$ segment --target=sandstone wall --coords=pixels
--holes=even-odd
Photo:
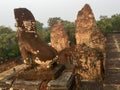
[[[69,43],[68,36],[66,32],[63,24],[59,22],[59,23],[56,24],[52,26],[50,33],[51,44],[53,48],[54,47],[57,51],[60,51],[64,49],[69,47]]]

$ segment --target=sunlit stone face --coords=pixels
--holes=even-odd
[[[51,60],[45,61],[45,62],[40,60],[37,56],[35,59],[35,62],[41,66],[43,68],[49,68],[50,66],[50,64]]]

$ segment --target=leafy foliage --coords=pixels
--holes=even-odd
[[[16,36],[16,32],[14,31],[12,31],[12,29],[8,27],[2,26],[0,26],[0,61],[2,61],[10,58],[19,56],[20,54],[18,47]]]
[[[46,42],[50,42],[50,33],[48,28],[44,28],[43,25],[44,24],[38,21],[36,21],[37,32],[38,32],[40,39]]]
[[[115,32],[115,31],[120,32],[120,14],[116,14],[114,15],[109,18],[106,16],[101,16],[99,21],[97,21],[97,25],[104,34],[106,34],[110,33]]]
[[[114,31],[120,31],[120,14],[115,14],[117,15],[113,15],[111,18],[112,28]]]
[[[55,24],[59,22],[61,22],[65,25],[64,26],[69,38],[69,40],[71,43],[75,43],[75,23],[73,22],[69,22],[71,21],[64,20],[59,17],[52,17],[54,18],[49,18],[48,23],[49,26],[51,27]]]
[[[64,20],[62,21],[65,27],[65,29],[68,35],[69,39],[69,41],[72,43],[70,44],[74,43],[74,45],[76,40],[75,39],[75,23],[73,22],[68,21]]]
[[[52,17],[54,18],[49,18],[48,23],[49,26],[51,27],[58,22],[61,22],[63,20],[59,17]]]

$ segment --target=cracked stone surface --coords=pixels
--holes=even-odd
[[[51,30],[50,31],[50,35],[51,43],[52,47],[53,47],[58,51],[60,51],[64,49],[69,47],[69,43],[68,36],[66,32],[63,24],[59,22],[59,23],[56,24],[52,26]]]
[[[30,11],[28,9],[24,8],[16,8],[18,9],[14,9],[15,18],[16,22],[16,26],[18,30],[17,29],[17,34],[18,42],[21,54],[24,61],[24,63],[29,64],[37,64],[35,63],[39,64],[45,68],[46,68],[50,65],[48,65],[51,60],[56,57],[57,53],[57,52],[54,48],[50,46],[46,43],[41,40],[38,35],[36,29],[36,22],[34,17]],[[47,63],[42,65],[43,62],[45,62]]]

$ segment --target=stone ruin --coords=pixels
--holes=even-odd
[[[88,45],[89,45],[89,41],[91,33],[95,30],[96,26],[96,22],[95,21],[94,16],[91,9],[89,5],[86,4],[82,9],[82,10],[79,11],[77,16],[76,25],[76,30],[75,34],[76,40],[76,44],[80,44],[84,43]]]
[[[85,43],[86,45],[91,47],[94,48],[100,48],[103,52],[105,49],[105,40],[106,40],[104,36],[97,27],[95,17],[94,19],[94,15],[89,5],[87,4],[82,8],[83,9],[79,11],[77,16],[76,25],[76,31],[75,35],[76,39],[76,44],[81,44]]]
[[[65,65],[69,64],[73,64],[75,67],[75,73],[77,73],[81,76],[81,80],[102,80],[103,76],[102,77],[103,73],[103,63],[104,57],[102,52],[95,48],[91,48],[88,46],[84,44],[79,44],[81,45],[76,45],[72,47],[68,48],[65,49],[60,52],[58,56],[59,57],[58,62],[63,64]]]
[[[36,64],[36,63],[41,65],[41,67],[46,67],[44,68],[48,67],[50,61],[51,63],[52,59],[56,57],[57,53],[57,51],[53,48],[44,42],[40,39],[37,33],[36,26],[36,22],[34,17],[30,11],[24,8],[17,8],[19,9],[15,9],[14,12],[15,12],[16,26],[18,30],[17,29],[17,34],[18,42],[21,54],[24,61],[24,63],[28,64],[28,65],[32,64],[32,65]],[[44,52],[46,53],[43,53]]]
[[[52,47],[53,47],[59,52],[64,49],[69,47],[69,43],[68,36],[65,30],[64,25],[60,22],[58,22],[58,23],[52,26],[50,31],[50,35],[51,43]]]
[[[75,65],[75,71],[80,75],[83,80],[98,80],[102,79],[103,72],[104,70],[103,66],[105,54],[105,43],[106,39],[102,33],[101,33],[97,27],[95,19],[91,9],[89,5],[87,3],[78,13],[78,14],[76,22],[76,34],[75,32],[76,40],[76,45],[69,48],[67,48],[63,50],[59,53],[59,62],[65,64],[70,63]]]
[[[18,9],[14,9],[15,17],[16,21],[17,33],[18,42],[21,54],[25,64],[24,64],[13,69],[8,71],[11,74],[8,74],[4,76],[0,77],[0,89],[9,90],[7,89],[16,90],[57,90],[55,89],[64,90],[69,90],[75,88],[76,84],[74,83],[75,81],[75,77],[78,78],[79,76],[74,74],[74,69],[73,65],[70,66],[66,68],[63,64],[60,64],[56,62],[57,58],[56,56],[58,55],[57,51],[46,43],[42,41],[41,40],[38,35],[36,29],[36,23],[34,18],[31,12],[25,8],[16,8]],[[76,81],[78,82],[77,78]],[[63,31],[63,26],[62,29]],[[4,75],[4,73],[2,74]],[[60,25],[61,27],[61,24]]]
[[[76,90],[80,90],[80,80],[100,80],[102,79],[103,67],[104,56],[105,44],[105,38],[103,34],[101,33],[97,27],[94,16],[90,7],[87,3],[79,13],[78,11],[78,14],[76,22],[76,34],[75,32],[76,40],[76,45],[72,46],[69,46],[68,36],[67,35],[64,29],[64,27],[62,23],[58,23],[53,26],[50,33],[51,35],[51,42],[53,47],[50,46],[41,40],[38,35],[36,29],[36,23],[34,18],[31,12],[28,10],[24,8],[19,8],[14,10],[15,14],[16,24],[16,26],[18,29],[17,33],[18,41],[22,57],[24,61],[24,63],[29,65],[29,67],[26,66],[25,68],[14,72],[13,74],[2,79],[2,82],[0,82],[0,89],[2,84],[2,89],[6,89],[6,86],[14,90],[22,90],[20,89],[29,90],[58,90],[56,89],[63,90],[75,90],[72,88],[76,88]]]
[[[94,64],[97,66],[93,68],[95,69],[93,70],[92,71],[92,67],[93,65],[94,66],[95,65],[90,64],[92,65],[91,67],[88,67],[91,69],[92,73],[95,73],[92,75],[94,79],[95,78],[98,76],[101,76],[102,78],[101,74],[103,71],[103,67],[105,56],[105,50],[106,38],[105,37],[100,31],[97,27],[95,19],[91,9],[89,5],[87,3],[78,13],[76,23],[76,32],[75,37],[76,35],[76,41],[77,45],[80,44],[85,44],[90,47],[90,48],[95,49],[99,52],[101,52],[101,55],[100,53],[97,55],[91,57],[94,57],[92,60],[89,61],[92,63],[94,59],[95,61]],[[99,71],[99,75],[93,75],[97,72]],[[99,58],[99,57],[103,59],[97,59],[95,60],[95,58],[96,57]],[[91,54],[94,51],[90,51]],[[88,58],[90,57],[92,56],[88,56]],[[96,72],[95,70],[96,68]],[[88,74],[90,74],[89,72]]]

